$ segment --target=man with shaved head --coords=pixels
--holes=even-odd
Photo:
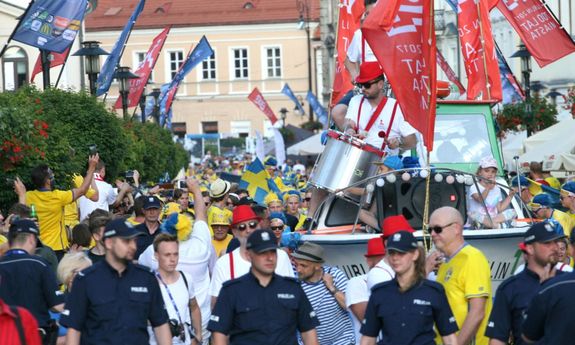
[[[436,210],[430,215],[429,228],[435,248],[445,256],[445,262],[440,265],[437,275],[437,282],[444,286],[449,303],[455,317],[460,330],[458,334],[458,344],[467,344],[488,345],[488,338],[484,335],[492,305],[491,281],[489,264],[483,253],[465,242],[463,235],[463,229],[464,219],[457,209],[450,207],[443,207]]]

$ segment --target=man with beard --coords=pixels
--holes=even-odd
[[[508,343],[511,335],[512,343],[518,345],[527,344],[521,337],[521,326],[524,320],[524,316],[530,303],[539,290],[543,282],[562,272],[555,268],[558,258],[558,242],[565,237],[555,231],[555,225],[550,222],[542,222],[532,225],[525,234],[524,241],[520,243],[520,247],[524,254],[526,266],[523,271],[507,279],[499,286],[487,327],[486,336],[490,338],[489,345],[503,345]]]
[[[141,234],[129,223],[121,218],[106,224],[103,239],[106,250],[105,259],[78,273],[74,281],[74,288],[69,296],[60,323],[68,328],[66,344],[71,345],[103,344],[124,345],[148,344],[149,340],[147,329],[148,321],[153,327],[157,342],[161,345],[171,344],[172,338],[168,322],[168,318],[158,282],[150,269],[133,263],[136,250],[136,237]]]

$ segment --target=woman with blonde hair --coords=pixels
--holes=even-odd
[[[57,276],[59,280],[64,286],[66,291],[69,292],[72,287],[73,280],[77,273],[86,268],[92,265],[92,261],[88,257],[84,251],[78,252],[71,252],[64,255],[64,256],[58,265],[57,272]]]

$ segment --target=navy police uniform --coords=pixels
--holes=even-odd
[[[507,279],[498,287],[492,311],[490,316],[485,335],[489,338],[498,339],[506,344],[511,333],[515,345],[520,345],[526,344],[521,337],[521,326],[524,319],[525,313],[530,303],[533,298],[541,288],[540,278],[537,274],[526,267],[523,271]],[[557,271],[557,275],[564,273],[561,271]]]
[[[147,329],[147,322],[156,327],[168,322],[168,318],[159,286],[156,278],[149,268],[135,264],[129,263],[121,275],[104,259],[79,273],[74,280],[73,287],[66,302],[66,308],[60,321],[62,325],[72,328],[81,332],[81,344],[116,344],[121,345],[138,344],[147,344],[149,340]]]
[[[361,333],[366,336],[377,337],[382,331],[383,335],[381,344],[403,344],[422,345],[435,344],[435,333],[433,327],[435,323],[440,335],[444,336],[457,332],[458,327],[447,300],[444,289],[440,284],[424,279],[420,281],[405,292],[401,292],[397,279],[375,285],[372,290],[365,315],[364,323],[361,328]]]
[[[0,260],[0,298],[10,305],[17,305],[29,310],[38,322],[39,327],[43,328],[49,326],[50,318],[49,309],[57,305],[64,303],[64,298],[63,294],[59,289],[57,280],[54,272],[47,261],[35,255],[30,255],[26,251],[19,249],[11,249]]]
[[[575,307],[575,273],[566,273],[549,280],[544,283],[541,289],[533,299],[527,311],[525,320],[522,327],[522,332],[524,336],[533,341],[537,341],[542,344],[572,344],[575,337],[575,315],[573,311]]]
[[[250,344],[298,344],[295,331],[306,332],[318,327],[319,323],[309,301],[300,285],[295,279],[281,276],[274,274],[272,279],[266,287],[262,286],[253,274],[250,272],[238,278],[224,283],[208,325],[208,329],[213,332],[218,332],[229,336],[231,345]]]

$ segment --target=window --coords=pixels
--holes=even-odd
[[[145,52],[136,52],[135,55],[135,65],[133,69],[131,70],[135,71],[141,66],[146,57],[147,53]],[[153,77],[153,69],[151,73],[150,72],[149,81],[152,82],[153,82],[154,78]]]
[[[203,121],[202,124],[202,129],[204,134],[215,134],[219,133],[218,130],[218,122],[216,121]]]
[[[234,61],[233,65],[234,67],[234,72],[233,74],[236,79],[244,79],[248,78],[248,52],[246,48],[242,48],[240,49],[233,49],[233,55]]]
[[[173,79],[182,64],[183,64],[184,60],[184,56],[183,51],[173,51],[169,52],[169,67],[170,79]]]
[[[215,51],[211,56],[206,59],[202,61],[202,79],[205,80],[215,80],[216,78],[216,68]]]
[[[231,129],[231,133],[233,134],[237,134],[240,138],[244,138],[249,136],[251,129],[251,121],[231,121],[230,123]]]
[[[3,57],[3,67],[4,85],[3,83],[4,90],[15,90],[27,84],[28,76],[28,58],[26,53],[22,48],[16,47],[9,47],[6,51]]]
[[[278,78],[282,76],[281,69],[281,52],[279,47],[274,47],[272,48],[268,48],[264,51],[266,51],[266,56],[267,78]]]

